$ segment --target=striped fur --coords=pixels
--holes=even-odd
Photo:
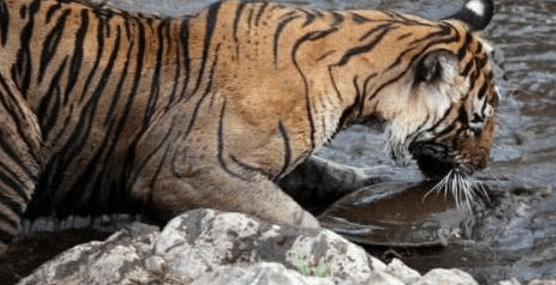
[[[320,11],[286,6],[269,2],[217,2],[192,17],[166,18],[128,13],[109,8],[93,7],[74,2],[50,0],[0,0],[0,243],[7,244],[19,227],[22,214],[29,208],[29,215],[95,214],[122,211],[149,213],[164,220],[180,212],[197,207],[211,207],[254,214],[267,221],[292,223],[316,227],[318,222],[273,182],[291,171],[331,138],[341,127],[379,117],[388,124],[393,157],[401,164],[413,155],[428,177],[442,176],[450,170],[467,174],[486,166],[490,155],[498,97],[494,85],[486,43],[461,20],[432,21],[414,16],[374,10]]]

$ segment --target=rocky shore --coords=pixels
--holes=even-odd
[[[326,229],[304,229],[284,224],[269,224],[246,214],[222,212],[209,209],[198,209],[172,219],[161,232],[157,227],[135,223],[115,233],[104,241],[94,241],[79,245],[63,253],[39,267],[34,273],[20,281],[19,285],[48,284],[193,284],[197,285],[238,284],[281,284],[304,285],[362,284],[401,285],[445,285],[449,284],[468,285],[479,285],[470,274],[457,269],[434,269],[423,275],[405,265],[401,260],[393,259],[388,265],[370,255],[362,248]],[[556,281],[537,281],[532,281],[529,285],[555,285]],[[517,280],[499,282],[499,285],[521,285]]]

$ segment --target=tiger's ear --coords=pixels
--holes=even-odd
[[[468,0],[460,10],[455,14],[444,19],[457,19],[462,21],[466,23],[471,29],[475,31],[482,30],[489,24],[493,16],[494,12],[494,6],[492,0]]]
[[[444,77],[448,77],[453,75],[453,71],[456,58],[453,54],[445,50],[437,50],[428,53],[424,55],[419,58],[415,67],[415,76],[414,85],[418,85],[422,83],[432,83],[435,81]]]

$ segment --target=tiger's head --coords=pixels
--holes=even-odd
[[[484,29],[492,17],[493,7],[491,0],[469,0],[462,10],[453,16],[439,21],[431,21],[411,15],[392,14],[394,19],[385,22],[380,29],[368,31],[369,38],[383,37],[379,40],[352,52],[350,60],[355,71],[352,90],[356,95],[356,102],[349,111],[353,121],[360,123],[373,118],[381,118],[388,126],[391,156],[398,164],[405,165],[411,158],[415,159],[422,173],[432,181],[442,181],[437,186],[453,192],[458,200],[464,196],[472,198],[468,176],[478,170],[485,168],[491,160],[491,148],[494,138],[499,95],[494,80],[493,69],[489,59],[493,50],[486,41],[479,36],[478,31]],[[372,53],[361,52],[365,47],[383,55],[378,61]]]

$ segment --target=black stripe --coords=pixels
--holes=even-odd
[[[286,25],[296,19],[301,18],[299,17],[301,16],[298,15],[287,18],[279,23],[278,24],[276,30],[274,34],[273,50],[274,52],[274,63],[276,67],[278,63],[278,54],[279,40],[282,32]]]
[[[270,175],[264,171],[265,170],[259,167],[255,167],[247,164],[243,162],[238,158],[235,156],[231,154],[229,154],[229,156],[233,162],[243,169],[248,171],[249,172],[254,173],[252,172],[257,172],[265,176],[269,177]]]
[[[463,126],[468,127],[469,125],[469,120],[466,109],[465,110],[465,105],[461,105],[461,106],[458,111],[458,119]]]
[[[411,36],[412,35],[414,34],[412,32],[408,32],[408,33],[403,34],[398,37],[397,40],[400,41],[406,38]]]
[[[423,42],[428,43],[430,47],[430,45],[444,42],[441,40],[433,40],[431,39],[438,38],[442,38],[452,34],[453,32],[454,36],[452,40],[453,41],[459,41],[461,37],[460,35],[454,27],[449,24],[440,24],[437,26],[433,26],[440,29],[439,31],[428,34],[424,37],[416,39],[410,43],[409,42],[409,46],[417,44]]]
[[[457,54],[459,60],[461,61],[465,55],[467,51],[468,47],[471,43],[472,39],[471,33],[470,32],[466,32],[465,36],[465,40],[461,47],[460,48]]]
[[[27,118],[22,118],[21,114],[25,113],[18,104],[15,104],[14,94],[4,94],[0,94],[0,103],[5,107],[4,109],[9,113],[8,117],[11,117],[15,123],[18,136],[25,143],[29,150],[29,152],[33,157],[36,163],[38,160],[35,153],[33,153],[33,142],[30,142],[24,131],[28,129]],[[6,142],[1,138],[7,138],[13,136],[13,134],[4,134],[0,127],[0,131],[2,134],[0,141],[0,146],[4,151],[8,150],[8,154],[17,164],[21,166],[31,178],[36,179],[36,174],[29,168],[26,165],[12,148],[13,146]],[[0,76],[0,83],[5,90],[9,92],[9,89],[3,77]],[[8,100],[10,96],[13,100]]]
[[[159,83],[160,71],[162,63],[162,59],[164,52],[164,42],[163,31],[168,28],[168,20],[165,20],[160,23],[157,31],[158,35],[158,43],[157,58],[155,63],[154,72],[151,80],[150,93],[143,119],[143,126],[142,130],[146,130],[148,126],[155,109],[159,96]]]
[[[452,122],[444,129],[439,132],[434,132],[434,137],[437,139],[449,133],[455,129],[456,127],[456,121],[455,121],[453,122]]]
[[[123,68],[121,72],[121,75],[115,90],[112,94],[112,98],[109,109],[108,109],[104,123],[105,126],[112,125],[114,118],[114,114],[122,96],[122,89],[127,78],[128,72],[129,67],[131,59],[131,54],[133,50],[134,44],[133,39],[129,37],[131,36],[129,29],[129,21],[125,21],[126,29],[126,38],[130,39],[127,51]],[[135,96],[128,96],[128,101],[130,98]]]
[[[188,32],[189,25],[189,21],[186,17],[186,19],[183,19],[181,27],[181,33],[180,37],[181,47],[183,50],[183,63],[185,67],[185,80],[181,93],[181,99],[183,99],[186,95],[186,90],[189,82],[190,74],[190,69],[189,46],[189,30]]]
[[[363,41],[367,39],[368,37],[372,35],[378,31],[383,30],[390,28],[390,27],[394,25],[391,23],[386,23],[379,25],[368,31],[366,33],[359,37],[358,41],[362,42]]]
[[[473,90],[475,87],[475,85],[477,82],[478,77],[482,74],[481,73],[479,70],[475,69],[474,68],[469,77],[470,79],[470,85],[468,88],[468,90]],[[468,94],[467,93],[465,98],[467,98],[467,95],[470,95]]]
[[[23,20],[26,16],[27,11],[27,7],[26,5],[22,5],[20,8],[19,12],[21,20],[22,18]]]
[[[206,64],[213,34],[214,30],[216,26],[217,18],[219,9],[222,3],[223,2],[216,2],[209,6],[207,14],[207,19],[204,46],[202,57],[200,64],[201,67],[198,76],[196,86],[193,92],[193,95],[199,89],[201,84],[204,76],[204,71]]]
[[[315,132],[314,121],[312,111],[311,100],[309,92],[309,85],[308,81],[306,77],[299,66],[297,61],[296,56],[297,51],[303,43],[314,40],[322,38],[338,30],[338,27],[333,27],[328,30],[320,31],[314,31],[306,34],[295,42],[291,52],[291,57],[295,67],[299,73],[304,83],[306,104],[307,118],[309,122],[310,130],[311,152],[315,147]]]
[[[197,102],[193,111],[190,121],[186,130],[185,134],[186,138],[189,134],[194,124],[201,106],[206,97],[210,92],[212,88],[215,70],[216,70],[216,66],[218,62],[218,56],[220,48],[220,43],[216,48],[215,53],[215,57],[207,80],[207,85],[205,90],[201,97]]]
[[[301,11],[305,13],[305,21],[302,25],[302,27],[305,27],[309,25],[314,22],[317,17],[317,15],[308,11],[304,9],[299,9],[299,11]]]
[[[332,16],[334,20],[334,25],[338,25],[344,21],[344,16],[341,14],[337,12],[331,12]]]
[[[9,32],[9,21],[10,17],[8,7],[7,9],[6,3],[2,0],[0,0],[0,42],[4,47],[6,43],[9,35],[8,30]]]
[[[486,108],[488,103],[489,102],[485,100],[483,103],[483,105],[481,109],[481,113],[482,117],[480,121],[481,122],[485,121],[484,120],[487,116],[485,113]]]
[[[178,86],[181,80],[180,74],[181,72],[181,65],[179,64],[181,61],[181,56],[178,45],[173,46],[174,42],[172,35],[174,31],[172,29],[170,25],[166,30],[166,34],[165,35],[168,41],[168,50],[174,50],[175,52],[174,64],[175,68],[174,71],[172,91],[170,93],[167,104],[166,109],[167,111],[172,103],[173,104],[176,94]],[[171,78],[164,80],[171,80]]]
[[[370,81],[377,76],[379,75],[376,72],[371,74],[364,80],[362,91],[362,95],[360,98],[360,100],[357,105],[358,107],[358,116],[360,117],[363,113],[363,109],[365,105],[365,103],[364,102],[368,99],[366,98],[367,94],[367,87]]]
[[[423,26],[434,27],[438,24],[433,23],[432,25],[430,22],[421,22],[414,19],[410,19],[408,18],[403,14],[398,13],[391,11],[388,12],[388,13],[392,18],[401,19],[405,25],[416,26]]]
[[[359,14],[352,12],[350,14],[352,17],[352,21],[358,24],[363,24],[370,21],[369,19]]]
[[[259,26],[259,23],[264,11],[268,5],[268,3],[267,2],[263,2],[260,9],[257,14],[255,20],[255,26]]]
[[[324,53],[315,60],[315,62],[318,62],[323,60],[327,57],[335,52],[337,50],[332,50],[328,51]]]
[[[59,110],[61,106],[60,97],[60,87],[59,82],[65,68],[67,61],[67,56],[62,62],[51,80],[49,88],[42,98],[40,102],[39,107],[37,111],[37,117],[40,123],[42,135],[43,138],[47,138],[54,125],[56,120],[59,115]],[[52,106],[50,112],[47,112],[49,106]],[[44,117],[48,114],[48,118]]]
[[[381,33],[374,38],[371,42],[365,45],[356,47],[350,49],[345,53],[337,64],[334,65],[338,66],[342,66],[348,63],[348,62],[351,58],[353,56],[371,51],[382,39],[389,31],[397,28],[393,27],[391,27],[389,23],[387,27],[382,25],[378,28],[374,30],[381,30]]]
[[[2,202],[1,200],[8,200],[12,202],[14,201],[7,198],[3,198],[3,196],[7,191],[12,190],[15,195],[22,198],[25,203],[29,202],[31,194],[26,192],[25,186],[23,182],[19,180],[18,175],[14,173],[6,166],[2,162],[1,166],[4,169],[0,171],[0,179],[5,185],[9,187],[9,189],[0,191],[0,200],[0,204],[7,204],[8,202]],[[17,205],[17,208],[13,208],[14,212],[19,215],[22,215],[21,205]]]
[[[468,61],[463,70],[460,74],[461,76],[466,77],[468,76],[471,69],[474,65],[475,63],[475,59],[474,61],[472,57],[472,59]]]
[[[60,9],[61,8],[61,4],[59,1],[56,5],[52,5],[47,11],[46,16],[46,23],[48,24],[50,21],[54,13]]]
[[[441,26],[443,27],[442,31],[438,32],[432,33],[422,38],[415,40],[409,45],[412,48],[409,48],[400,53],[397,58],[386,70],[387,71],[393,68],[402,63],[402,58],[408,53],[414,50],[414,44],[422,42],[425,42],[426,44],[420,51],[415,53],[414,57],[410,60],[410,64],[407,66],[412,66],[414,61],[418,58],[420,58],[423,53],[428,50],[431,46],[441,44],[447,44],[453,42],[459,41],[460,37],[458,33],[454,33],[454,36],[449,38],[443,38],[435,40],[430,40],[434,37],[441,36],[445,36],[449,35],[451,30],[444,30],[445,26]]]
[[[149,163],[152,157],[156,155],[156,154],[163,145],[167,142],[169,138],[172,133],[175,118],[172,118],[172,120],[170,124],[170,128],[166,129],[166,134],[165,132],[164,136],[156,146],[150,148],[150,152],[146,155],[144,159],[137,167],[135,173],[141,173],[142,169]],[[127,184],[131,186],[135,184],[139,176],[134,176],[130,178],[128,182],[127,180]],[[175,172],[173,166],[172,169],[173,173],[176,177],[180,177],[180,175]],[[168,143],[169,146],[172,143]]]
[[[481,70],[481,69],[485,68],[484,67],[488,62],[488,58],[486,57],[482,57],[480,58],[476,58],[477,64],[477,69]]]
[[[411,137],[412,138],[410,143],[408,144],[411,145],[414,143],[418,136],[421,132],[420,132],[425,126],[429,120],[430,119],[430,115],[428,113],[427,115],[423,121],[421,123],[415,130],[412,134],[408,134],[405,138],[404,141],[409,141]]]
[[[246,2],[241,2],[238,6],[236,10],[236,12],[233,24],[233,36],[236,47],[236,55],[238,58],[239,61],[239,40],[237,35],[239,22],[242,14],[243,9],[245,8]]]
[[[114,134],[117,136],[122,135],[124,127],[128,121],[128,117],[131,112],[135,97],[139,87],[142,74],[144,54],[145,51],[144,47],[145,41],[143,29],[140,29],[140,32],[138,36],[138,42],[137,56],[134,60],[129,58],[133,47],[129,47],[129,52],[126,61],[136,63],[136,69],[135,69],[133,82],[130,93],[124,97],[127,99],[123,112],[121,114],[120,120],[115,130]],[[141,134],[138,134],[136,138],[133,139],[133,143],[129,148],[121,167],[122,172],[119,176],[119,185],[128,185],[128,178],[131,174],[131,167],[134,163],[135,149],[138,140]],[[127,196],[129,198],[131,189],[129,187],[126,191],[119,191],[119,200],[125,202]],[[115,190],[117,193],[120,188],[111,185],[110,196],[117,196],[112,194]],[[119,137],[115,137],[113,142],[119,141]],[[142,24],[136,20],[137,24],[140,25]],[[126,21],[126,26],[130,23]]]
[[[22,189],[14,188],[12,187],[12,188],[7,190],[5,189],[0,188],[0,202],[0,206],[4,206],[12,211],[20,218],[23,214],[23,209],[25,205],[20,204],[10,197],[6,196],[6,195],[9,191],[10,190],[16,190],[16,194],[22,198],[23,198],[26,204],[29,200],[26,195],[22,195],[19,193],[24,192]],[[15,228],[17,228],[17,221],[10,220],[12,221],[11,225]],[[5,181],[2,176],[3,173],[0,170],[0,180]],[[9,186],[11,187],[11,185],[7,185]]]
[[[102,19],[98,17],[98,14],[95,14],[98,22],[97,27],[97,37],[96,35],[97,43],[97,48],[95,61],[91,70],[90,70],[84,85],[83,88],[81,97],[78,103],[82,103],[85,98],[86,94],[88,94],[89,88],[91,81],[97,70],[104,51],[104,31],[105,27]],[[138,26],[142,29],[141,25]]]
[[[154,198],[154,193],[155,189],[154,188],[157,181],[162,181],[165,179],[158,179],[161,171],[165,164],[166,159],[170,150],[172,149],[172,145],[168,144],[161,159],[151,180],[148,187],[149,191],[147,199],[145,202],[146,205],[150,205],[152,202]],[[172,169],[174,169],[173,166]]]
[[[251,6],[249,10],[247,21],[246,21],[248,25],[248,30],[250,30],[251,29],[252,21],[254,10],[252,6]]]
[[[120,78],[117,86],[113,93],[113,97],[110,108],[106,116],[105,123],[108,127],[102,143],[86,167],[84,172],[78,180],[77,184],[81,181],[95,181],[95,183],[87,183],[87,190],[81,195],[88,195],[92,192],[96,194],[95,198],[88,197],[92,201],[100,201],[99,196],[106,197],[107,195],[102,193],[110,192],[108,199],[112,205],[118,205],[124,201],[119,199],[121,195],[113,195],[113,192],[121,189],[116,183],[112,183],[108,180],[116,175],[112,173],[113,169],[106,167],[101,167],[101,171],[93,178],[91,178],[94,173],[96,167],[104,165],[110,165],[109,161],[113,159],[112,155],[119,141],[117,136],[121,134],[122,124],[127,121],[129,110],[125,109],[117,125],[114,116],[114,111],[120,101],[123,86],[127,77],[131,54],[134,45],[130,42],[127,52],[123,70],[121,72]],[[105,186],[110,184],[110,190],[105,190],[109,187]],[[131,36],[127,32],[126,37]],[[104,188],[104,192],[98,191]],[[128,102],[133,99],[128,98]],[[104,153],[104,159],[101,158]],[[128,96],[132,98],[133,96]]]
[[[104,89],[106,87],[112,73],[117,56],[119,52],[119,48],[121,39],[121,32],[118,26],[114,46],[109,58],[106,66],[97,85],[93,91],[87,103],[82,112],[78,116],[79,120],[78,124],[62,149],[60,153],[66,154],[61,163],[60,167],[55,175],[53,188],[57,190],[63,179],[64,179],[63,175],[72,162],[76,159],[78,153],[86,147],[91,130],[92,123],[96,116],[97,107]],[[77,198],[82,194],[78,184],[71,193],[69,193],[63,198],[71,204],[78,200]]]
[[[220,166],[226,173],[236,178],[246,181],[249,180],[232,171],[228,168],[227,164],[224,159],[224,123],[226,107],[226,97],[223,98],[222,108],[220,113],[218,130],[217,145],[217,155]]]
[[[280,173],[276,176],[276,180],[282,177],[286,172],[286,171],[289,167],[291,162],[291,147],[289,137],[287,131],[284,126],[282,122],[280,120],[279,124],[278,129],[283,139],[284,145],[284,164]]]
[[[335,92],[338,100],[341,102],[343,102],[343,97],[342,99],[341,94],[338,88],[335,80],[332,73],[332,66],[329,66],[328,69],[329,77]]]
[[[83,57],[83,47],[89,24],[89,13],[87,9],[83,9],[80,14],[81,24],[77,32],[75,39],[74,49],[72,53],[73,54],[70,65],[69,69],[68,80],[66,85],[65,96],[61,100],[63,104],[66,100],[76,84],[78,78],[80,74]]]
[[[20,40],[20,48],[17,53],[16,58],[16,63],[12,69],[12,74],[13,78],[18,78],[20,83],[18,87],[19,87],[22,94],[25,99],[27,99],[27,93],[30,83],[31,79],[32,67],[30,47],[30,40],[33,34],[34,20],[34,15],[38,12],[40,4],[40,0],[34,0],[29,7],[29,19],[27,24],[23,29],[21,33]]]
[[[480,89],[478,93],[478,99],[481,100],[482,100],[486,93],[486,91],[488,87],[488,85],[487,84],[483,84]]]
[[[368,100],[372,100],[382,89],[391,84],[394,83],[405,75],[408,71],[412,70],[412,68],[411,68],[416,60],[422,56],[423,52],[427,50],[430,46],[437,44],[440,42],[445,42],[447,43],[455,39],[447,39],[445,40],[436,42],[432,42],[426,46],[419,52],[415,53],[414,57],[406,64],[407,68],[397,76],[383,84],[368,98]],[[401,61],[398,57],[398,60],[388,67],[388,69],[391,69],[401,62]],[[405,51],[404,50],[404,54],[409,51],[409,50]]]

